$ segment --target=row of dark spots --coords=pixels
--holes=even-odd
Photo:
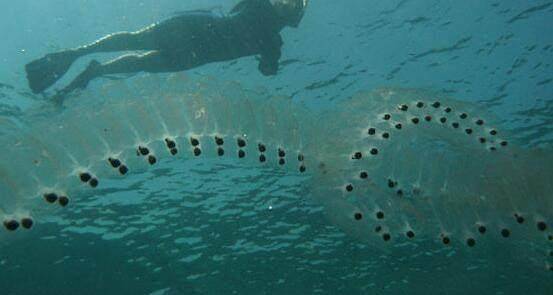
[[[43,197],[46,202],[52,204],[57,202],[60,206],[64,207],[68,205],[69,201],[69,199],[67,196],[63,195],[61,195],[61,196],[55,193],[45,193],[47,194],[43,194]]]
[[[404,194],[403,190],[399,188],[398,187],[397,189],[398,183],[397,181],[390,178],[387,180],[387,184],[388,188],[393,189],[397,188],[396,190],[396,195],[400,197],[402,197]]]
[[[354,152],[352,156],[350,157],[354,160],[361,160],[363,157],[363,153],[359,151],[358,152]],[[369,154],[374,156],[378,155],[379,151],[377,148],[372,148],[369,150]]]
[[[153,165],[157,163],[157,158],[150,152],[149,148],[143,146],[139,146],[137,150],[137,155],[140,156],[146,157],[147,160],[150,165]]]
[[[178,151],[176,143],[173,139],[169,138],[165,138],[165,142],[166,146],[169,150],[170,154],[174,156],[177,155]]]
[[[127,166],[122,163],[119,159],[113,158],[109,157],[111,158],[108,158],[108,161],[112,168],[117,169],[118,171],[121,175],[125,175],[127,174],[129,170]]]
[[[34,223],[33,219],[29,217],[24,217],[19,220],[19,221],[15,219],[8,219],[3,221],[3,224],[5,228],[9,231],[13,231],[17,230],[20,226],[25,229],[31,229]]]
[[[99,180],[88,172],[83,172],[79,174],[79,178],[81,182],[89,184],[92,188],[96,188],[99,184]]]
[[[368,135],[372,136],[376,135],[377,131],[376,133],[376,128],[370,127],[372,128],[369,128],[367,132],[368,134]],[[386,132],[383,132],[381,135],[382,138],[385,139],[389,139],[390,137],[390,133]]]
[[[193,137],[190,138],[190,143],[193,149],[193,155],[197,157],[201,155],[202,151],[200,147],[200,143],[198,139]]]

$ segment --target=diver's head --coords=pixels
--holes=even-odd
[[[296,28],[299,24],[304,14],[305,9],[309,1],[310,0],[271,0],[271,2],[275,8],[279,16],[283,20],[284,25]]]

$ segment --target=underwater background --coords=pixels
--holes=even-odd
[[[207,160],[190,167],[176,161],[165,161],[151,171],[109,183],[74,206],[28,232],[12,236],[0,234],[0,294],[403,294],[553,294],[553,276],[530,267],[497,267],[483,259],[462,259],[454,255],[429,253],[423,247],[400,258],[386,255],[345,234],[326,219],[322,208],[309,198],[309,192],[301,185],[302,177],[268,169],[244,167],[232,161]],[[481,103],[502,120],[522,142],[529,146],[549,145],[553,139],[553,16],[553,1],[425,1],[312,0],[299,29],[285,29],[281,69],[276,77],[260,76],[255,58],[207,65],[187,72],[191,76],[198,75],[239,82],[244,88],[262,88],[269,93],[286,95],[310,105],[323,106],[350,97],[359,91],[385,86],[413,87],[439,91],[461,100]],[[14,1],[0,0],[0,27],[2,39],[0,50],[0,114],[14,117],[28,108],[42,104],[44,99],[28,93],[23,65],[52,51],[86,44],[112,32],[135,30],[185,10],[210,8],[225,13],[238,1],[218,0],[86,1],[82,0]],[[81,59],[59,84],[65,84],[93,58],[106,60],[117,55],[103,54]],[[101,85],[105,79],[96,79],[91,87]]]

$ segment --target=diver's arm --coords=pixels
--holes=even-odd
[[[279,60],[281,56],[281,47],[283,43],[280,34],[277,34],[272,41],[268,44],[263,44],[268,46],[262,46],[261,57],[259,63],[258,68],[261,73],[266,76],[272,75],[276,75],[278,70],[279,64]]]

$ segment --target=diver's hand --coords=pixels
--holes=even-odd
[[[262,59],[261,59],[258,66],[259,71],[263,74],[263,75],[268,76],[276,75],[278,71],[278,60],[275,64],[275,62],[267,62]]]

